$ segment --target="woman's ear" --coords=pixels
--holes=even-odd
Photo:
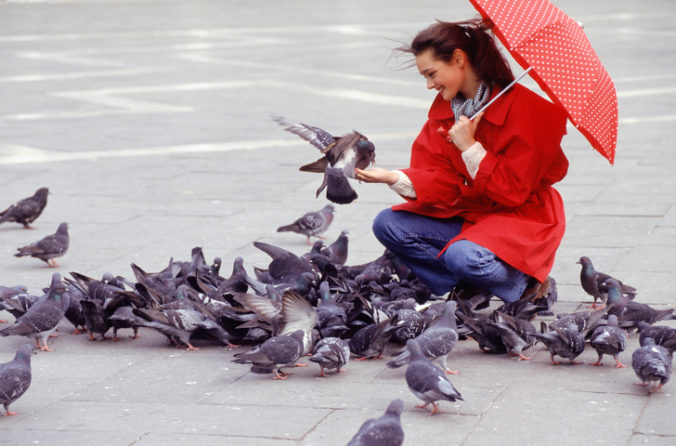
[[[467,56],[465,52],[463,50],[456,48],[453,52],[451,59],[451,62],[461,68],[463,67],[467,60]]]

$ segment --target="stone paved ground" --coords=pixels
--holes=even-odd
[[[35,293],[48,284],[52,271],[36,260],[12,257],[15,248],[54,231],[61,221],[69,222],[72,244],[57,271],[76,271],[96,277],[107,271],[131,277],[130,262],[156,272],[172,258],[186,261],[193,246],[202,246],[208,257],[222,256],[227,271],[236,256],[244,256],[246,267],[267,266],[268,258],[251,245],[260,239],[301,253],[307,249],[303,238],[274,229],[325,203],[313,198],[319,179],[296,169],[317,156],[313,148],[280,130],[269,118],[271,111],[339,133],[358,128],[376,142],[378,166],[392,169],[407,164],[409,146],[423,121],[432,96],[414,69],[401,69],[407,61],[390,57],[392,48],[435,19],[460,20],[475,14],[467,1],[282,2],[192,1],[54,1],[0,1],[0,208],[44,185],[51,189],[48,207],[31,232],[12,225],[0,225],[0,285],[24,284]],[[675,441],[673,382],[661,394],[646,396],[631,370],[586,365],[553,367],[541,345],[531,350],[531,362],[481,354],[473,341],[459,343],[448,362],[463,372],[452,379],[466,401],[441,405],[441,414],[429,418],[406,387],[402,370],[388,370],[382,360],[350,364],[348,373],[320,379],[316,368],[296,369],[290,380],[278,383],[231,362],[233,352],[207,343],[197,353],[167,348],[163,337],[145,329],[140,340],[89,342],[85,336],[72,336],[65,321],[52,352],[33,356],[33,385],[12,407],[21,415],[0,419],[0,444],[190,445],[344,445],[366,418],[381,414],[391,399],[401,396],[406,404],[402,419],[408,445],[550,444],[672,445]],[[661,307],[674,307],[674,247],[676,240],[676,183],[674,172],[676,10],[671,0],[593,2],[557,0],[556,5],[580,21],[616,84],[621,109],[617,162],[611,167],[571,126],[563,144],[571,162],[569,176],[558,186],[566,203],[568,228],[552,274],[559,282],[558,311],[574,311],[590,302],[579,286],[577,258],[588,254],[598,267],[639,288],[639,300]],[[391,191],[378,185],[358,185],[359,201],[339,208],[328,239],[350,230],[349,265],[373,260],[383,251],[370,232],[370,222],[379,210],[399,201]],[[10,360],[23,338],[0,338],[0,361]],[[637,341],[634,335],[621,358],[627,364]],[[589,364],[596,356],[589,348],[581,357]]]

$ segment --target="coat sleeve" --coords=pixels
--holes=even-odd
[[[414,142],[412,147],[410,168],[401,169],[410,179],[416,194],[414,199],[404,197],[409,201],[413,201],[421,206],[444,207],[449,208],[461,196],[461,187],[464,181],[462,174],[454,167],[451,161],[451,147],[448,143],[444,142],[437,132],[438,122],[431,120],[426,123],[421,132]]]
[[[564,177],[569,165],[560,147],[561,139],[565,133],[566,118],[562,111],[548,103],[546,107],[538,107],[531,104],[524,103],[513,106],[503,126],[493,126],[477,138],[488,151],[481,163],[471,187],[464,189],[464,196],[471,197],[485,196],[500,205],[511,208],[520,206],[527,201],[535,189],[552,184]]]

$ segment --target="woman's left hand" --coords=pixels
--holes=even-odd
[[[474,136],[477,127],[483,115],[482,111],[472,122],[467,116],[460,116],[448,132],[449,136],[449,141],[452,141],[461,152],[466,151],[470,146],[476,142]]]

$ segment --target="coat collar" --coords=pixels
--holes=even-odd
[[[482,120],[486,120],[496,125],[502,125],[504,122],[511,104],[515,96],[514,92],[524,87],[516,83],[511,89],[512,91],[507,92],[487,108]],[[436,120],[453,119],[454,117],[449,101],[445,101],[438,93],[429,111],[428,118]],[[500,91],[500,89],[494,88],[490,98],[495,97]]]

